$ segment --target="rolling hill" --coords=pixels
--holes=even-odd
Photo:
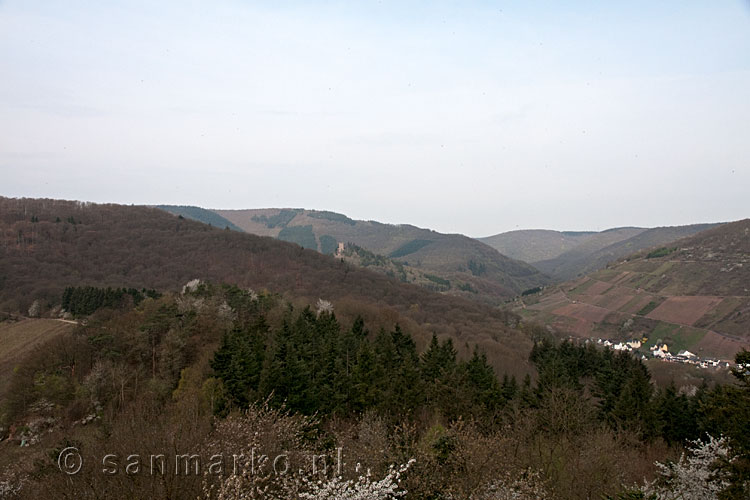
[[[527,356],[532,343],[526,335],[508,326],[514,320],[506,313],[474,301],[432,292],[284,241],[212,227],[153,208],[43,199],[22,199],[0,198],[0,311],[26,311],[35,300],[40,300],[43,316],[54,313],[65,287],[81,285],[144,288],[175,292],[192,279],[231,283],[260,290],[266,289],[298,302],[314,303],[320,298],[333,302],[337,314],[344,318],[360,315],[374,324],[390,328],[396,321],[410,331],[420,346],[426,345],[433,333],[443,337],[452,337],[463,352],[467,352],[473,343],[479,344],[487,353],[493,365],[505,372],[522,375],[530,370]]]
[[[687,237],[715,226],[718,224],[697,224],[688,226],[661,227],[648,229],[633,227],[615,228],[599,232],[563,232],[543,230],[528,230],[514,231],[479,239],[509,256],[530,263],[546,274],[559,281],[565,281],[604,268],[609,263],[644,249],[665,245],[680,238]]]
[[[531,263],[555,258],[568,251],[573,249],[597,233],[593,232],[574,232],[547,230],[516,230],[478,239],[496,249],[501,253],[509,257]]]
[[[505,256],[489,246],[466,236],[455,234],[443,234],[409,225],[393,225],[370,221],[358,221],[333,212],[298,209],[262,209],[258,210],[215,210],[218,214],[250,233],[265,236],[271,236],[328,254],[334,254],[339,243],[351,243],[366,250],[447,282],[443,287],[445,293],[473,298],[479,298],[489,303],[497,304],[528,289],[548,283],[549,279],[532,266]]]
[[[702,356],[714,356],[729,360],[740,347],[750,346],[750,218],[715,227],[656,249],[644,250],[588,275],[547,289],[542,293],[525,299],[518,307],[523,316],[553,325],[559,329],[583,337],[599,337],[618,340],[648,337],[647,347],[658,342],[666,342],[674,353],[685,348]],[[650,242],[648,232],[643,232],[644,239]]]
[[[213,226],[220,229],[228,228],[232,230],[242,232],[243,230],[231,222],[212,211],[195,206],[160,205],[155,207],[164,210],[178,216],[181,216]]]

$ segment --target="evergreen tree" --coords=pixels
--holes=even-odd
[[[650,378],[645,370],[632,370],[619,391],[617,399],[612,410],[606,417],[617,428],[623,428],[642,432],[642,436],[650,436],[653,431],[653,420],[650,413],[650,404],[652,389]]]
[[[421,371],[423,379],[428,383],[433,383],[440,378],[445,368],[444,363],[442,350],[436,335],[433,333],[430,344],[425,352],[421,355]]]
[[[503,401],[508,402],[514,399],[517,395],[519,391],[518,385],[515,376],[509,378],[507,374],[504,374],[501,386],[501,393]]]
[[[377,365],[375,353],[369,342],[362,342],[359,347],[356,357],[356,362],[352,370],[351,385],[351,395],[349,400],[350,408],[356,412],[362,412],[369,408],[375,407],[382,398],[382,392],[378,383],[378,379],[380,375]]]
[[[442,344],[438,342],[437,336],[433,335],[429,347],[421,356],[420,370],[424,387],[425,399],[427,404],[442,409],[451,413],[458,411],[456,389],[461,383],[457,373],[456,352],[450,339],[445,340]]]
[[[486,354],[480,353],[477,347],[475,347],[472,357],[464,366],[466,378],[467,389],[474,404],[489,410],[494,410],[500,407],[502,399],[500,388],[496,377],[492,368],[487,361]]]
[[[730,475],[730,486],[721,494],[719,498],[730,500],[750,498],[750,352],[743,349],[735,355],[735,366],[732,372],[737,382],[737,385],[719,385],[704,394],[697,406],[701,431],[714,435],[723,435],[729,437],[734,460],[722,466]]]
[[[535,392],[532,387],[532,383],[530,375],[526,374],[523,381],[520,391],[519,396],[519,403],[522,408],[530,408],[536,406],[536,397]]]
[[[670,444],[683,444],[687,441],[699,438],[695,408],[685,394],[678,394],[675,386],[672,382],[668,387],[659,391],[652,403],[655,428],[654,431]]]

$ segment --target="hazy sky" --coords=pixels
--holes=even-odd
[[[626,225],[669,225],[750,218],[750,5],[747,1],[491,2],[460,1],[328,2],[179,1],[105,2],[0,1],[0,195],[57,198],[140,204],[187,204],[218,208],[301,207],[334,210],[355,218],[406,223],[479,237],[517,228],[596,229]]]

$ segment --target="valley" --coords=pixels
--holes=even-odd
[[[582,467],[590,477],[585,487],[598,494],[620,490],[652,467],[642,455],[669,456],[706,429],[721,428],[737,437],[734,414],[745,411],[745,401],[734,381],[744,363],[748,341],[750,219],[718,226],[690,237],[639,250],[573,280],[558,282],[474,239],[412,227],[357,221],[329,212],[271,210],[251,213],[248,224],[245,213],[220,215],[195,207],[146,207],[53,200],[0,198],[0,310],[9,311],[0,322],[0,487],[29,499],[62,491],[71,498],[117,498],[124,489],[188,498],[234,487],[235,476],[167,485],[151,475],[133,475],[126,483],[108,480],[89,466],[72,482],[48,461],[60,446],[74,443],[88,454],[128,456],[135,435],[152,450],[177,449],[248,451],[241,443],[255,439],[280,454],[279,440],[295,439],[295,451],[329,456],[332,442],[379,471],[396,462],[417,464],[404,483],[415,498],[431,498],[444,490],[466,495],[489,474],[517,477],[532,467],[540,478],[500,484],[509,492],[518,484],[555,492],[555,498],[577,499]],[[310,482],[309,471],[300,470],[292,483],[273,484],[285,494]],[[514,450],[519,455],[510,465],[499,458]],[[608,462],[581,460],[582,456],[607,457]],[[546,456],[563,439],[571,444]],[[479,472],[465,484],[466,469]],[[537,254],[550,257],[549,249],[539,248]],[[240,489],[253,488],[244,478]]]
[[[275,1],[57,2],[0,1],[0,500],[749,500],[750,490],[750,61],[749,2],[355,2]]]
[[[750,260],[748,230],[750,221],[744,220],[714,228],[691,237],[678,240],[665,247],[639,253],[611,264],[606,268],[581,278],[550,287],[532,297],[521,297],[516,310],[526,318],[533,318],[583,338],[604,338],[615,341],[645,338],[644,351],[656,344],[667,344],[672,352],[687,350],[701,356],[731,360],[737,351],[750,345],[750,302],[748,264]]]
[[[685,226],[644,228],[628,227],[611,229],[599,232],[571,232],[525,230],[508,232],[480,239],[502,253],[529,263],[557,281],[566,281],[604,268],[611,262],[618,260],[645,249],[662,246],[681,238],[693,235],[716,226],[718,224],[696,224]]]

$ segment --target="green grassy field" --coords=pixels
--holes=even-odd
[[[689,327],[682,326],[674,332],[669,342],[670,352],[677,354],[683,350],[695,351],[694,347],[706,334],[705,330]]]

